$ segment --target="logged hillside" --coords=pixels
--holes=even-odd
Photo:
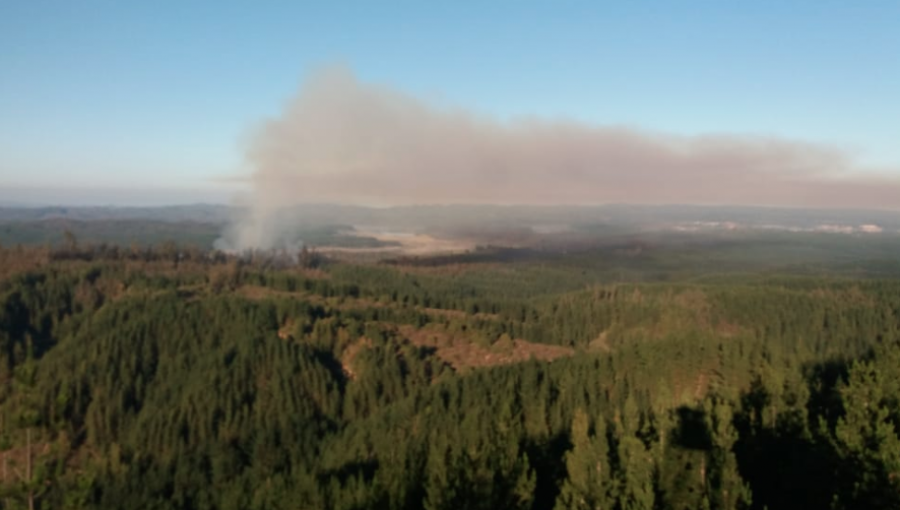
[[[615,283],[577,263],[491,262],[434,267],[327,263],[306,252],[299,262],[261,255],[246,259],[174,247],[81,249],[74,245],[58,249],[0,249],[0,395],[2,508],[164,508],[495,509],[898,508],[900,497],[900,281],[767,274]]]

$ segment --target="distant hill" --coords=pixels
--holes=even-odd
[[[52,219],[65,219],[83,221],[127,220],[151,220],[169,222],[195,222],[221,224],[226,222],[230,219],[234,209],[224,205],[196,204],[159,207],[132,207],[84,206],[70,207],[51,206],[41,207],[16,207],[6,206],[0,207],[0,222],[29,221],[38,221]]]
[[[465,225],[496,226],[530,226],[548,224],[586,225],[602,223],[650,227],[667,224],[691,222],[732,222],[747,226],[776,226],[806,228],[827,224],[865,225],[876,224],[888,230],[900,230],[900,211],[799,209],[740,206],[654,205],[613,204],[593,206],[466,205],[424,205],[381,208],[328,204],[308,204],[285,209],[284,214],[296,216],[300,225],[326,225],[343,224],[411,228],[434,228]],[[157,207],[62,206],[28,207],[0,206],[0,222],[37,221],[52,219],[65,219],[82,221],[137,220],[223,224],[240,214],[240,208],[224,205],[197,204]]]
[[[900,213],[892,211],[860,210],[823,210],[747,207],[672,205],[657,206],[618,204],[590,206],[464,205],[427,205],[380,208],[327,204],[308,204],[279,211],[278,220],[290,225],[284,235],[298,242],[316,246],[373,247],[394,245],[373,239],[382,235],[418,233],[441,238],[466,239],[479,244],[520,245],[565,245],[568,249],[589,238],[594,240],[626,235],[645,235],[651,232],[675,232],[689,235],[694,232],[820,232],[826,234],[900,234]],[[225,205],[197,204],[160,207],[58,206],[36,207],[0,207],[0,245],[59,243],[66,229],[85,242],[132,243],[147,244],[170,240],[209,248],[230,222],[241,217],[241,208]],[[367,232],[372,236],[363,241],[360,232]],[[357,228],[356,235],[343,235]]]

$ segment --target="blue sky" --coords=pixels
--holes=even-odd
[[[146,202],[226,200],[236,187],[220,180],[249,172],[241,155],[249,135],[265,118],[275,116],[297,91],[305,75],[320,66],[338,63],[350,67],[362,81],[381,83],[442,104],[458,106],[503,118],[538,116],[683,134],[717,133],[762,134],[834,144],[856,153],[864,165],[900,174],[900,1],[776,1],[500,2],[130,2],[7,0],[0,2],[0,201],[38,201],[45,190],[48,197],[69,196],[73,202],[133,203],[139,200],[119,190],[145,190]]]

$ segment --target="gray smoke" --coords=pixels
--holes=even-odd
[[[252,140],[247,155],[254,172],[249,178],[252,190],[245,212],[227,233],[228,245],[240,249],[277,247],[296,242],[291,237],[297,221],[285,209],[303,203],[349,203],[373,205],[456,203],[534,204],[666,203],[828,207],[900,208],[900,181],[862,172],[847,153],[830,146],[759,136],[714,135],[691,137],[646,132],[620,127],[593,126],[572,122],[531,119],[503,122],[463,110],[439,107],[382,86],[361,83],[345,69],[325,69],[310,77],[280,117],[267,121]]]

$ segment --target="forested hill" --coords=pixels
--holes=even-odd
[[[327,264],[306,252],[299,262],[269,258],[249,260],[169,246],[158,250],[0,249],[0,479],[2,508],[355,509],[693,509],[900,508],[900,281],[748,274],[642,283],[586,281],[586,268],[531,261],[440,266]]]

